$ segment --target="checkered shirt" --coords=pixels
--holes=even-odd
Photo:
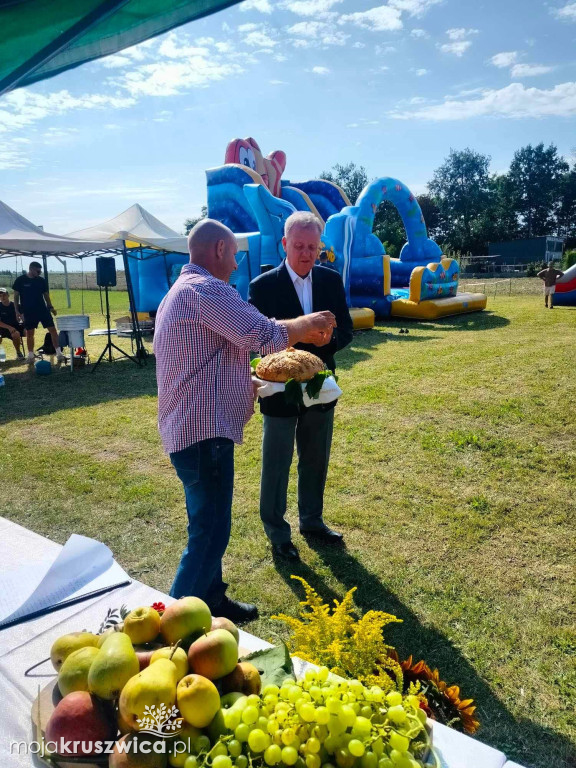
[[[249,358],[250,350],[267,354],[285,349],[288,345],[288,335],[285,327],[261,314],[257,309],[243,300],[235,289],[196,264],[188,264],[161,303],[156,316],[154,343],[158,389],[158,421],[161,438],[166,452],[171,453],[185,449],[196,442],[215,437],[223,437],[242,443],[243,429],[253,412],[253,400]]]

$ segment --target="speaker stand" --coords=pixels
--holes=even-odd
[[[107,329],[107,342],[103,350],[93,368],[91,372],[94,373],[98,366],[108,352],[108,360],[111,364],[114,360],[112,356],[112,349],[116,350],[124,357],[130,360],[141,367],[141,361],[127,353],[112,342],[111,337],[110,315],[109,300],[109,287],[105,286],[106,319]]]

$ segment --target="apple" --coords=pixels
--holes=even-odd
[[[233,636],[229,631],[222,629],[216,629],[199,638],[190,647],[188,653],[188,660],[190,670],[211,680],[215,680],[224,677],[233,671],[238,661],[238,646]]]
[[[220,696],[214,684],[206,678],[197,674],[188,674],[177,684],[176,695],[177,707],[185,721],[196,728],[204,728],[208,726],[220,708]]]
[[[231,621],[225,617],[217,617],[212,619],[211,630],[220,629],[224,629],[232,633],[235,638],[237,643],[239,643],[239,631],[235,624]]]
[[[259,694],[261,689],[261,680],[260,675],[256,667],[249,662],[239,662],[231,673],[222,678],[220,682],[222,691],[224,694],[232,692],[239,692],[246,695]]]
[[[123,630],[130,638],[133,644],[139,644],[148,643],[154,641],[160,632],[161,619],[159,614],[154,608],[146,606],[135,609],[128,614],[124,620]]]
[[[208,607],[205,602],[196,597],[186,596],[167,606],[161,618],[160,629],[162,635],[168,644],[172,645],[179,640],[183,640],[194,633],[205,632],[211,627],[212,618]]]
[[[89,747],[94,748],[94,741],[116,741],[117,727],[112,708],[105,702],[85,691],[75,691],[64,697],[57,705],[51,715],[46,727],[45,736],[45,742],[52,751],[58,753],[60,748],[65,753],[64,742],[76,742],[68,745],[69,753],[78,756],[90,755]]]

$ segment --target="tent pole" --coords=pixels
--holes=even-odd
[[[14,89],[26,78],[49,61],[62,50],[82,36],[94,26],[113,14],[126,4],[129,0],[106,0],[75,24],[21,65],[6,77],[0,81],[0,95]]]
[[[132,320],[132,324],[136,345],[136,357],[140,366],[142,360],[146,361],[147,352],[143,344],[142,335],[136,310],[132,283],[128,261],[128,255],[126,247],[126,241],[122,240],[123,250],[123,259],[126,282],[129,299],[130,313]]]
[[[48,292],[49,290],[49,277],[47,263],[47,258],[46,254],[42,254],[43,269],[44,273],[44,278],[46,282],[47,288]]]
[[[69,285],[69,281],[66,261],[60,257],[56,255],[55,258],[62,264],[64,268],[65,280],[65,288],[67,296],[67,307],[71,309],[71,301]]]

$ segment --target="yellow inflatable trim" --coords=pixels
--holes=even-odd
[[[453,297],[427,300],[417,303],[408,299],[397,299],[391,303],[391,316],[398,317],[432,320],[447,316],[477,311],[485,309],[487,302],[487,296],[483,294],[460,293]]]
[[[427,269],[435,273],[438,269],[442,268],[446,272],[449,268],[454,260],[449,258],[443,258],[440,262],[434,263],[430,263],[426,266],[416,267],[411,274],[409,288],[409,300],[413,302],[418,302],[420,299],[422,278],[425,271]]]
[[[354,330],[370,329],[374,327],[375,319],[375,312],[369,308],[352,308],[349,310],[353,323]]]

